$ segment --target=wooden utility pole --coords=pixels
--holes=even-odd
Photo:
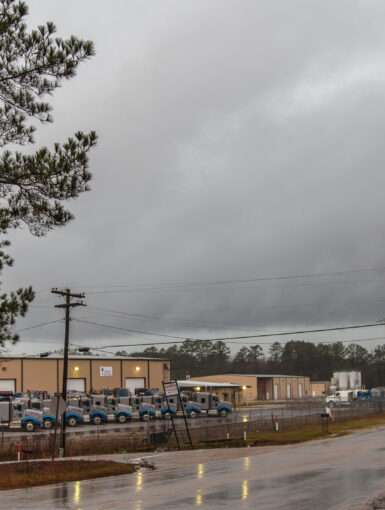
[[[70,289],[60,290],[53,288],[51,293],[63,296],[66,300],[65,304],[54,305],[57,308],[65,308],[65,338],[64,345],[63,368],[62,396],[65,402],[67,401],[67,389],[68,367],[69,341],[70,308],[80,306],[87,306],[81,301],[71,302],[71,298],[81,299],[85,298],[84,293],[74,294],[76,293],[71,293]],[[61,418],[61,429],[60,448],[63,456],[65,456],[65,442],[66,420],[66,413],[64,412]]]

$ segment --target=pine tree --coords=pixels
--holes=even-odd
[[[0,148],[10,144],[26,145],[34,143],[35,126],[30,123],[36,119],[44,124],[52,122],[51,105],[44,100],[47,95],[51,95],[65,80],[74,77],[79,64],[94,55],[94,44],[90,41],[84,41],[72,36],[66,41],[54,36],[56,29],[53,23],[49,22],[28,33],[24,19],[29,9],[23,1],[0,0]],[[72,214],[64,208],[63,202],[88,190],[91,174],[88,169],[88,152],[96,143],[96,132],[85,134],[78,132],[62,144],[56,143],[52,151],[45,147],[39,149],[33,154],[24,154],[18,151],[13,152],[4,149],[0,159],[0,232],[2,236],[0,243],[0,270],[13,264],[13,260],[3,249],[10,244],[6,237],[9,230],[26,224],[33,235],[42,236],[55,227],[63,226],[73,218]],[[17,316],[24,316],[34,296],[32,287],[0,295],[0,346],[6,341],[16,342],[18,337],[13,328]]]

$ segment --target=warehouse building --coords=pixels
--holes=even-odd
[[[231,402],[235,408],[237,404],[241,399],[237,396],[242,393],[242,386],[232,383],[223,383],[214,381],[198,380],[194,380],[190,378],[186,380],[178,380],[178,385],[181,391],[207,392],[215,394],[222,400]]]
[[[68,390],[84,391],[89,392],[102,389],[127,388],[133,392],[138,389],[153,388],[162,389],[162,381],[166,382],[170,380],[170,361],[157,358],[144,358],[88,356],[78,356],[70,355],[68,365]],[[26,392],[28,390],[42,390],[52,393],[61,391],[63,375],[63,358],[58,356],[50,356],[46,358],[28,356],[10,357],[0,357],[0,391]]]
[[[247,374],[221,374],[217,375],[203,376],[199,378],[205,381],[214,381],[224,383],[231,383],[236,384],[242,387],[243,391],[238,394],[238,403],[243,403],[252,402],[258,400],[274,400],[291,399],[306,398],[311,396],[309,377],[302,376],[286,375]],[[191,381],[196,380],[191,377]]]
[[[330,380],[328,381],[312,381],[310,382],[311,388],[311,396],[314,397],[323,397],[328,394],[330,386],[331,386],[331,382]]]

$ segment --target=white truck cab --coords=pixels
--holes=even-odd
[[[351,404],[351,403],[355,397],[355,391],[353,390],[339,390],[334,393],[334,394],[326,396],[325,402],[327,407],[333,407],[339,405],[347,405]]]

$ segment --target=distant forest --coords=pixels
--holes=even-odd
[[[231,355],[230,348],[222,341],[213,342],[185,340],[182,344],[164,348],[150,347],[138,352],[128,353],[120,350],[116,355],[125,355],[137,357],[144,357],[163,358],[171,360],[171,378],[184,379],[188,376],[197,377],[214,374],[236,373],[255,374],[273,374],[302,375],[309,376],[311,380],[330,380],[333,372],[340,370],[360,370],[362,374],[362,382],[366,387],[385,386],[385,346],[379,345],[370,352],[360,345],[352,343],[345,346],[341,341],[330,344],[316,344],[306,341],[290,341],[282,345],[278,342],[273,343],[269,348],[267,357],[264,353],[262,346],[257,344],[242,347],[235,355]]]

